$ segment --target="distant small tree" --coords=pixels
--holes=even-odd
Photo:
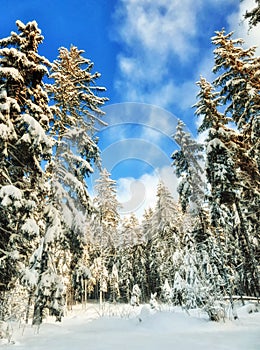
[[[170,287],[168,280],[169,279],[166,279],[164,285],[162,287],[162,299],[166,304],[171,305],[173,300],[173,291],[172,287]]]
[[[130,304],[133,306],[139,306],[140,302],[141,291],[138,285],[136,283],[133,287],[132,291],[131,296]]]

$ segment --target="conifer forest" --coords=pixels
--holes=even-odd
[[[229,302],[233,319],[237,318],[234,300],[239,299],[243,302],[249,298],[259,302],[260,244],[260,58],[255,55],[255,47],[244,49],[242,40],[224,30],[216,31],[212,39],[214,81],[208,81],[203,77],[198,77],[198,94],[193,110],[200,123],[198,133],[206,134],[204,143],[198,143],[186,129],[184,124],[180,119],[173,137],[179,148],[168,155],[172,163],[172,171],[178,178],[178,200],[174,199],[163,181],[158,183],[155,208],[147,208],[141,220],[133,212],[128,218],[120,215],[115,182],[108,171],[103,167],[96,132],[100,126],[105,125],[103,108],[108,102],[105,87],[99,86],[100,73],[94,71],[94,64],[87,58],[83,50],[73,45],[69,48],[60,47],[57,58],[52,62],[39,54],[38,49],[43,44],[43,36],[35,20],[24,24],[17,19],[16,26],[10,36],[0,40],[0,322],[11,318],[22,319],[35,325],[40,325],[46,315],[55,316],[57,321],[61,321],[65,311],[78,303],[86,303],[91,300],[101,304],[105,302],[138,304],[159,302],[179,306],[188,311],[195,308],[202,308],[211,320],[217,321],[225,316],[225,304]],[[95,197],[88,193],[87,178],[99,168],[101,173],[95,184]],[[251,25],[258,21],[251,13]]]

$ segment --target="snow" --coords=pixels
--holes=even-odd
[[[0,194],[1,204],[3,206],[8,206],[12,205],[14,200],[18,202],[20,202],[22,198],[22,192],[16,187],[12,185],[7,185],[2,187],[0,190]]]
[[[48,136],[46,135],[45,131],[42,127],[39,122],[34,119],[34,118],[27,114],[23,114],[22,117],[24,121],[28,126],[28,131],[31,139],[34,143],[36,145],[44,144],[48,146],[47,147],[51,148],[52,146],[52,139]],[[28,134],[26,134],[26,140],[24,141],[28,142],[29,141]]]
[[[25,222],[22,226],[21,229],[23,232],[27,232],[28,234],[34,236],[32,235],[38,236],[39,232],[39,228],[35,220],[31,218],[27,218]]]
[[[212,140],[208,142],[207,147],[207,153],[211,153],[213,149],[216,149],[217,147],[221,149],[222,148],[227,150],[227,149],[223,142],[218,138],[216,138],[212,139]]]
[[[60,236],[61,232],[61,225],[60,214],[58,210],[54,207],[51,204],[49,207],[48,205],[46,212],[48,213],[48,217],[51,222],[51,223],[48,228],[45,235],[45,244],[51,243],[52,242]]]
[[[7,77],[13,79],[13,80],[23,82],[23,79],[19,72],[16,68],[10,67],[1,67],[0,70],[0,76],[3,77]],[[12,49],[2,49],[4,50],[0,50],[0,55],[7,54],[9,51],[10,53]]]
[[[22,282],[23,284],[28,286],[32,288],[37,286],[37,282],[39,277],[38,274],[38,272],[34,269],[25,268],[23,272],[22,273],[22,278],[21,276]]]
[[[4,141],[8,140],[10,133],[10,128],[6,125],[2,123],[0,125],[0,138]],[[1,105],[0,107],[1,109]]]
[[[67,314],[62,323],[55,323],[50,318],[38,329],[30,326],[12,325],[13,332],[10,344],[5,340],[0,340],[0,346],[5,349],[34,350],[69,350],[73,349],[82,350],[122,350],[143,350],[147,349],[152,350],[162,349],[191,350],[260,350],[260,312],[248,313],[248,305],[239,309],[239,319],[235,321],[217,322],[208,321],[205,315],[201,314],[196,310],[190,316],[177,307],[172,310],[156,311],[152,310],[146,305],[133,308],[129,305],[119,305],[105,304],[101,310],[97,304],[88,304],[83,308],[79,306]]]

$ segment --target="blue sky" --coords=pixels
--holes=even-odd
[[[36,20],[45,38],[44,42],[38,50],[51,61],[57,57],[59,47],[63,46],[68,48],[72,44],[85,51],[85,57],[90,58],[95,64],[94,69],[102,73],[98,84],[106,87],[109,101],[104,109],[107,114],[105,120],[109,124],[98,133],[103,164],[118,182],[118,194],[121,204],[128,203],[135,192],[133,188],[137,188],[144,194],[142,200],[136,198],[136,203],[128,210],[140,214],[145,206],[153,205],[155,200],[154,194],[158,180],[162,179],[175,196],[177,181],[170,167],[170,155],[177,146],[171,139],[178,118],[182,119],[196,138],[196,121],[191,107],[196,101],[197,88],[195,84],[202,75],[212,81],[213,49],[210,40],[216,30],[220,30],[224,27],[227,31],[235,30],[235,37],[243,37],[248,45],[258,45],[257,27],[248,34],[247,23],[242,21],[243,13],[254,6],[254,0],[245,0],[241,3],[237,0],[81,0],[12,0],[1,0],[0,23],[0,37],[8,36],[12,30],[16,31],[15,21],[19,19],[25,22]],[[98,174],[94,174],[89,183],[91,192]]]

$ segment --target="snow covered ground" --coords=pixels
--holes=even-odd
[[[85,309],[77,307],[65,317],[61,323],[55,323],[52,319],[48,319],[37,332],[35,327],[12,324],[13,330],[12,339],[10,343],[5,340],[0,340],[0,348],[6,349],[29,350],[81,350],[85,349],[92,350],[147,350],[166,350],[170,349],[181,350],[260,350],[260,312],[248,313],[248,305],[238,309],[239,320],[215,323],[208,321],[206,316],[196,311],[190,316],[179,309],[151,312],[148,306],[141,306],[134,309],[127,305],[113,306],[106,304],[104,309],[101,313],[98,305],[88,304]]]

